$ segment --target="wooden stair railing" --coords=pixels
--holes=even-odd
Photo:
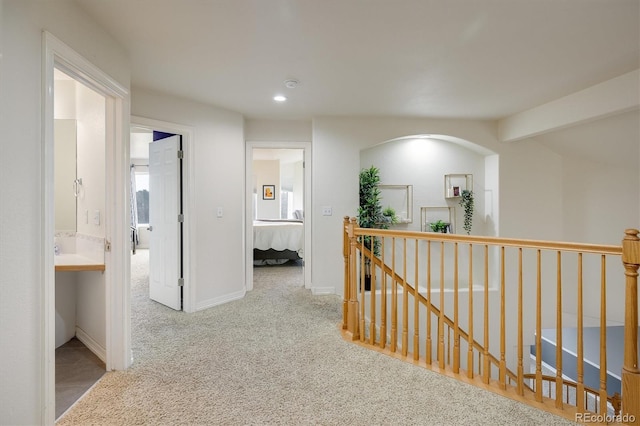
[[[399,339],[402,359],[410,356],[414,362],[421,360],[426,367],[434,369],[432,326],[437,325],[436,357],[437,369],[496,388],[504,394],[525,401],[543,402],[546,409],[574,420],[578,419],[579,413],[613,413],[614,419],[638,425],[639,411],[640,374],[637,368],[637,323],[637,272],[640,265],[640,243],[637,230],[627,230],[622,247],[468,236],[357,228],[355,219],[345,217],[343,250],[345,278],[342,328],[352,339],[395,355]],[[622,399],[618,394],[608,395],[606,389],[606,281],[605,256],[622,256],[626,276],[625,313],[625,354],[622,376]],[[583,368],[583,253],[598,254],[601,260],[600,357],[601,372],[599,389],[585,386]],[[562,255],[565,251],[577,253],[578,269],[577,276],[578,344],[577,381],[568,380],[562,376]],[[557,343],[555,376],[542,374],[541,357],[542,313],[542,268],[541,250],[555,250],[557,259],[556,310]],[[535,374],[524,374],[523,316],[523,248],[536,250]],[[515,372],[507,368],[505,324],[506,320],[506,293],[507,288],[505,247],[517,248],[517,354]],[[499,248],[500,278],[500,308],[499,317],[500,329],[499,356],[489,351],[489,247]],[[483,343],[474,338],[474,300],[473,245],[484,248],[483,293]],[[465,330],[459,321],[459,243],[469,244],[468,260],[468,323]],[[453,245],[453,314],[439,308],[445,306],[445,243]],[[439,299],[437,307],[432,300],[431,251],[434,241],[440,249]],[[419,240],[427,240],[426,290],[423,295],[418,289]],[[415,241],[413,285],[407,278],[407,240]],[[424,359],[420,355],[420,306],[426,310],[426,337]],[[381,254],[377,256],[359,241],[364,235],[381,240]],[[399,290],[402,295],[402,329],[398,331],[398,316]],[[400,240],[401,274],[396,267],[396,239]],[[365,291],[365,269],[371,272],[371,291]],[[413,325],[409,324],[409,296],[413,302]],[[409,353],[410,326],[413,328],[412,341],[413,351]],[[461,342],[467,347],[467,356],[461,358]],[[387,331],[387,308],[391,317],[391,328]],[[569,388],[576,394],[575,401],[569,401]],[[462,358],[466,358],[466,370],[461,367]],[[492,378],[492,370],[497,370],[497,381]],[[375,310],[380,302],[380,320]],[[380,298],[378,302],[376,287],[379,283]],[[391,242],[390,251],[385,245],[388,238]],[[391,262],[384,261],[389,250]],[[551,399],[553,384],[556,396]],[[543,389],[546,382],[548,390]]]

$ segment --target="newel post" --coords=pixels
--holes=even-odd
[[[630,424],[640,424],[640,369],[638,363],[638,272],[640,266],[640,239],[638,235],[640,231],[636,229],[627,229],[622,244],[622,260],[625,270],[625,311],[624,346],[624,358],[622,370],[622,413],[635,418],[635,422],[629,421]]]
[[[348,229],[349,223],[349,217],[345,215],[343,225],[343,246],[344,268],[344,278],[343,301],[343,321],[342,328],[347,330],[348,314],[348,302],[350,298],[349,292],[350,288],[349,281],[349,253],[350,249]]]
[[[356,268],[357,264],[357,239],[355,235],[354,229],[357,223],[355,218],[351,218],[347,227],[349,240],[349,263],[348,267],[349,281],[349,298],[348,307],[347,330],[352,333],[352,339],[356,340],[360,338],[358,329],[359,317],[359,304],[357,298],[357,272]]]

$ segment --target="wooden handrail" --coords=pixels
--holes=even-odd
[[[568,387],[575,387],[577,412],[584,412],[592,408],[585,403],[588,394],[598,402],[592,410],[606,414],[608,400],[615,408],[620,396],[608,396],[606,389],[606,256],[621,256],[625,275],[625,341],[622,383],[621,412],[640,420],[640,373],[637,351],[638,297],[638,270],[640,266],[640,240],[638,230],[628,230],[621,246],[418,232],[363,228],[356,227],[355,219],[344,218],[345,294],[343,305],[343,324],[354,338],[385,349],[387,342],[387,292],[391,292],[391,322],[389,350],[394,353],[401,342],[401,357],[409,356],[409,336],[412,335],[412,359],[417,362],[420,358],[420,306],[426,308],[425,340],[426,350],[424,357],[427,365],[432,365],[432,317],[437,319],[437,365],[441,370],[450,365],[452,374],[460,374],[461,340],[467,343],[466,376],[474,380],[474,350],[478,353],[478,380],[502,388],[513,387],[517,395],[532,394],[537,401],[543,401],[543,383],[555,384],[555,408],[562,410],[566,402],[561,393]],[[577,253],[577,360],[584,360],[583,339],[584,295],[583,258],[586,253],[600,255],[600,363],[599,390],[586,386],[582,361],[577,363],[577,376],[575,382],[562,378],[562,253]],[[541,362],[542,308],[542,255],[543,251],[556,251],[557,275],[555,288],[556,306],[556,374],[552,376],[542,374]],[[524,373],[523,306],[524,302],[523,249],[532,249],[536,252],[535,315],[536,364],[534,374]],[[507,320],[505,303],[507,285],[505,248],[516,248],[518,253],[516,274],[517,308],[516,318],[517,359],[508,362],[516,368],[516,373],[507,368],[505,330]],[[489,351],[489,251],[490,245],[499,249],[498,277],[500,336],[498,357]],[[483,344],[474,338],[473,281],[473,246],[484,246],[484,323]],[[459,243],[469,244],[468,263],[468,332],[459,321]],[[432,242],[440,243],[439,305],[435,305],[431,299],[432,287]],[[445,244],[454,250],[448,254],[448,265],[453,265],[453,286],[447,310],[453,317],[446,315],[444,294]],[[426,242],[426,294],[420,294],[418,267],[420,263],[418,244],[421,240]],[[407,250],[407,240],[414,240],[414,285],[407,280],[407,263],[410,255]],[[371,293],[365,293],[363,273],[357,280],[358,269],[365,270],[365,261],[371,272]],[[379,241],[382,247],[381,256],[374,255],[373,250],[362,243],[366,241]],[[391,267],[385,261],[385,241],[388,237],[391,243]],[[380,288],[380,318],[378,327],[376,288]],[[409,296],[413,297],[413,323],[409,324]],[[368,337],[365,325],[365,305],[368,305]],[[491,368],[499,373],[496,381],[491,381]],[[400,274],[396,267],[396,257],[400,259]],[[398,289],[402,289],[402,299],[397,296]],[[402,326],[397,322],[401,314]],[[533,380],[531,385],[524,380]],[[401,313],[398,305],[402,301]]]
[[[559,250],[571,252],[593,253],[597,254],[614,255],[622,255],[622,246],[581,243],[577,243],[553,241],[543,241],[527,239],[518,239],[498,237],[488,237],[454,234],[448,234],[428,232],[404,231],[400,231],[387,229],[367,228],[355,228],[353,233],[357,236],[394,237],[410,239],[427,240],[435,241],[473,243],[480,245],[504,246],[505,247],[528,248],[548,250]]]
[[[585,393],[590,395],[595,399],[600,400],[600,413],[606,413],[607,409],[607,402],[611,403],[615,415],[619,415],[621,410],[621,399],[620,394],[616,393],[612,395],[605,395],[604,401],[601,400],[602,396],[600,391],[587,386],[583,386]],[[548,375],[541,375],[541,381],[556,384],[556,377]],[[579,386],[576,382],[564,379],[562,385],[575,389]],[[536,380],[536,375],[534,374],[524,374],[524,380]],[[561,391],[559,397],[557,392],[556,397],[562,398],[563,391]]]

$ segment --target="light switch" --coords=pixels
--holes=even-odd
[[[218,218],[222,218],[223,216],[223,209],[222,207],[218,207],[217,210],[217,216]]]
[[[322,215],[325,216],[331,216],[332,214],[332,207],[330,206],[323,206],[322,209]]]
[[[94,218],[93,216],[94,224],[96,225],[100,225],[100,211],[98,210],[97,209],[94,213]]]

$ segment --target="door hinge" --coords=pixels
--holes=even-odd
[[[183,287],[184,285],[184,278],[179,278],[178,281],[178,285],[179,287]]]
[[[183,223],[184,221],[184,214],[178,214],[178,221],[179,223]]]
[[[105,240],[104,244],[104,248],[105,252],[110,252],[111,250],[111,244],[109,240]]]
[[[184,155],[184,151],[183,150],[179,150],[178,149],[177,154],[178,159],[183,159]]]

